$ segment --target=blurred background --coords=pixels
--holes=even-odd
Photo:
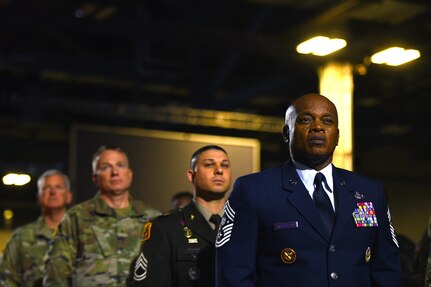
[[[431,87],[431,3],[427,0],[396,1],[386,0],[337,1],[319,0],[144,0],[108,1],[0,0],[0,175],[12,172],[29,174],[33,179],[25,186],[11,186],[0,183],[1,236],[8,237],[10,230],[35,219],[39,214],[36,198],[36,179],[47,168],[57,168],[69,174],[71,151],[71,128],[77,124],[91,124],[250,138],[260,140],[260,168],[265,169],[282,163],[289,156],[281,138],[284,112],[293,99],[304,93],[319,91],[319,69],[329,62],[348,63],[352,69],[353,89],[353,170],[382,180],[387,191],[396,230],[417,242],[425,229],[430,214],[431,193],[427,175],[431,169],[431,146],[427,129],[431,100],[429,92]],[[297,45],[309,38],[321,34],[346,40],[347,47],[325,57],[301,54],[296,51]],[[373,54],[392,45],[420,51],[420,58],[399,66],[378,65],[370,62]]]

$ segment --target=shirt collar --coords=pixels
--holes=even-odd
[[[314,181],[315,175],[319,172],[323,174],[324,174],[326,183],[325,186],[328,191],[332,192],[333,190],[333,179],[332,172],[333,168],[332,164],[327,165],[326,167],[319,171],[317,171],[306,166],[296,161],[292,160],[298,174],[308,191],[314,191]]]
[[[205,219],[207,222],[211,222],[209,220],[210,218],[213,214],[210,210],[205,207],[201,205],[196,201],[193,199],[195,205],[199,211]],[[222,208],[218,214],[221,216],[223,215],[223,210]]]
[[[40,216],[36,221],[36,225],[37,227],[35,231],[36,236],[40,236],[44,237],[48,239],[53,239],[54,229],[49,228],[45,223],[43,216]]]

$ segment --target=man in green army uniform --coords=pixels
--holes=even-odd
[[[101,146],[93,157],[92,165],[93,171],[93,181],[98,188],[98,192],[95,197],[71,208],[60,225],[59,230],[48,256],[44,281],[44,286],[48,287],[55,286],[78,286],[82,287],[109,286],[124,286],[128,275],[131,262],[138,254],[141,240],[141,235],[144,223],[153,217],[159,216],[160,212],[145,205],[141,202],[132,199],[129,190],[132,180],[132,173],[126,153],[119,147],[111,147]]]
[[[186,287],[190,286],[199,287],[210,287],[214,286],[215,241],[224,206],[231,183],[231,170],[230,161],[225,150],[219,146],[209,145],[199,149],[192,155],[190,167],[187,173],[188,179],[194,186],[194,200],[186,206],[180,209],[174,210],[146,224],[141,251],[135,262],[131,267],[131,271],[127,286],[166,287]]]
[[[12,287],[17,286],[27,287],[34,286],[41,286],[43,276],[45,271],[44,264],[44,258],[50,243],[54,236],[55,230],[63,217],[72,199],[72,195],[70,191],[70,182],[67,176],[58,170],[48,170],[41,175],[37,181],[38,191],[38,202],[41,207],[41,216],[35,221],[15,230],[4,251],[3,261],[0,266],[0,286]]]

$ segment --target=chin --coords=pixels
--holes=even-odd
[[[313,166],[322,164],[326,162],[328,160],[329,156],[326,154],[314,154],[307,157],[306,158],[309,163],[313,165]]]

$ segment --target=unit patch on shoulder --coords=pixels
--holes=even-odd
[[[225,206],[224,211],[224,212],[219,231],[216,240],[215,244],[216,248],[223,246],[226,243],[230,240],[231,234],[233,228],[234,222],[235,212],[230,205],[229,201],[228,200]]]
[[[147,222],[144,226],[143,228],[141,240],[143,241],[141,242],[144,242],[150,238],[151,234],[151,232],[152,222]]]
[[[141,281],[145,279],[147,275],[148,262],[143,253],[141,252],[135,264],[134,273],[134,280],[139,281]]]

